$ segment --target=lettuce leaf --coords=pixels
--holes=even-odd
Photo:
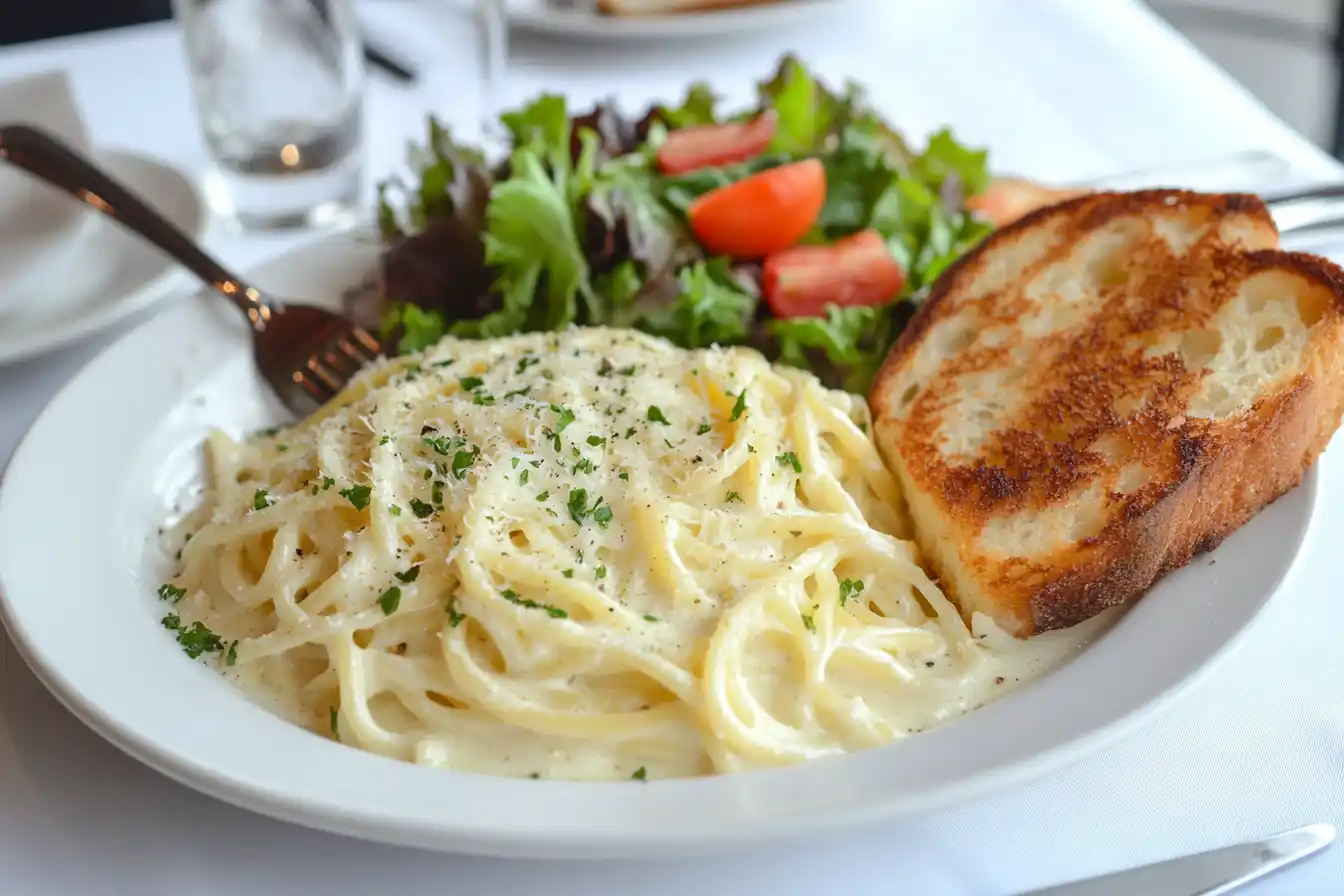
[[[379,183],[377,189],[377,222],[382,239],[390,245],[407,236],[421,232],[435,219],[458,215],[479,224],[491,180],[483,155],[479,150],[456,142],[447,127],[434,117],[429,116],[425,145],[411,143],[407,148],[407,164],[413,174],[414,186],[410,188],[396,177]],[[406,209],[398,215],[390,199],[392,193],[400,193]]]
[[[773,108],[778,116],[778,126],[767,151],[789,153],[807,153],[819,151],[844,113],[846,100],[834,95],[793,55],[785,55],[771,78],[757,85],[761,109]]]
[[[690,84],[679,106],[671,107],[664,106],[659,108],[659,116],[663,124],[670,130],[715,123],[718,98],[706,82],[698,81]]]
[[[509,178],[494,184],[486,211],[485,262],[497,273],[494,288],[501,298],[501,308],[476,320],[460,320],[451,327],[454,334],[476,337],[493,337],[525,330],[564,328],[579,319],[581,301],[590,319],[596,315],[598,300],[589,281],[589,269],[578,231],[582,199],[592,187],[598,136],[589,129],[580,135],[582,149],[577,160],[571,158],[569,119],[563,96],[544,95],[520,110],[501,116],[516,145],[509,162]]]
[[[382,329],[385,337],[395,331],[400,331],[397,347],[398,354],[408,354],[420,351],[438,342],[446,334],[447,329],[443,315],[436,311],[427,311],[414,304],[400,304],[392,307],[384,319]]]
[[[945,128],[932,135],[925,151],[912,164],[912,175],[935,190],[939,190],[950,176],[956,176],[966,196],[976,195],[986,189],[991,177],[988,168],[988,151],[983,149],[972,149],[961,144],[955,139],[950,130]]]
[[[732,275],[727,258],[717,258],[682,268],[677,277],[679,292],[669,308],[647,315],[639,320],[638,327],[686,348],[701,348],[716,344],[736,344],[745,341],[758,303],[758,298],[743,291]]]
[[[554,94],[542,94],[523,108],[501,114],[501,122],[512,138],[512,145],[517,149],[526,148],[540,155],[547,163],[562,169],[568,168],[571,163],[570,152],[570,122],[565,97]]]

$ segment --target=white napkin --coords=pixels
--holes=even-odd
[[[87,208],[64,192],[44,183],[13,165],[0,164],[0,274],[5,286],[0,292],[0,306],[10,306],[34,291],[33,284],[40,276],[52,274],[60,254],[70,251],[83,224],[90,218]],[[31,124],[54,134],[83,154],[89,153],[89,131],[75,101],[69,78],[64,71],[56,70],[0,82],[0,125]]]

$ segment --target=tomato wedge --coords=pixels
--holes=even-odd
[[[825,316],[826,305],[848,306],[868,306],[884,304],[896,298],[904,284],[905,274],[878,232],[870,228],[826,246],[799,246],[770,256],[764,261],[763,288],[767,302],[774,315],[780,318]]]
[[[691,204],[687,214],[691,229],[702,246],[714,253],[741,258],[758,258],[794,246],[813,226],[825,202],[826,184],[824,168],[818,159],[807,159],[763,171],[706,193]]]
[[[681,174],[707,167],[722,166],[746,161],[762,153],[773,138],[777,125],[778,115],[772,108],[750,121],[730,124],[693,126],[670,132],[657,152],[657,161],[661,172],[671,175]]]

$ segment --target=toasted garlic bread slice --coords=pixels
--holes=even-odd
[[[871,393],[878,442],[901,481],[923,556],[964,613],[984,612],[1018,637],[1067,626],[1141,595],[1157,578],[1212,547],[1299,481],[1339,426],[1344,398],[1344,271],[1324,258],[1278,250],[1278,233],[1264,204],[1253,196],[1147,191],[1091,194],[1034,212],[992,235],[944,274],[887,358]]]

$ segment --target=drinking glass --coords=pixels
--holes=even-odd
[[[173,0],[174,13],[183,35],[196,109],[212,164],[205,190],[213,208],[236,221],[244,230],[272,230],[311,226],[342,226],[354,220],[361,200],[364,165],[362,107],[365,76],[361,39],[351,0]]]
[[[504,9],[504,0],[475,0],[475,13],[477,20],[477,32],[480,42],[478,57],[481,64],[479,75],[481,87],[480,96],[480,126],[483,138],[488,144],[502,140],[499,130],[498,117],[505,93],[504,82],[507,64],[507,24]]]

